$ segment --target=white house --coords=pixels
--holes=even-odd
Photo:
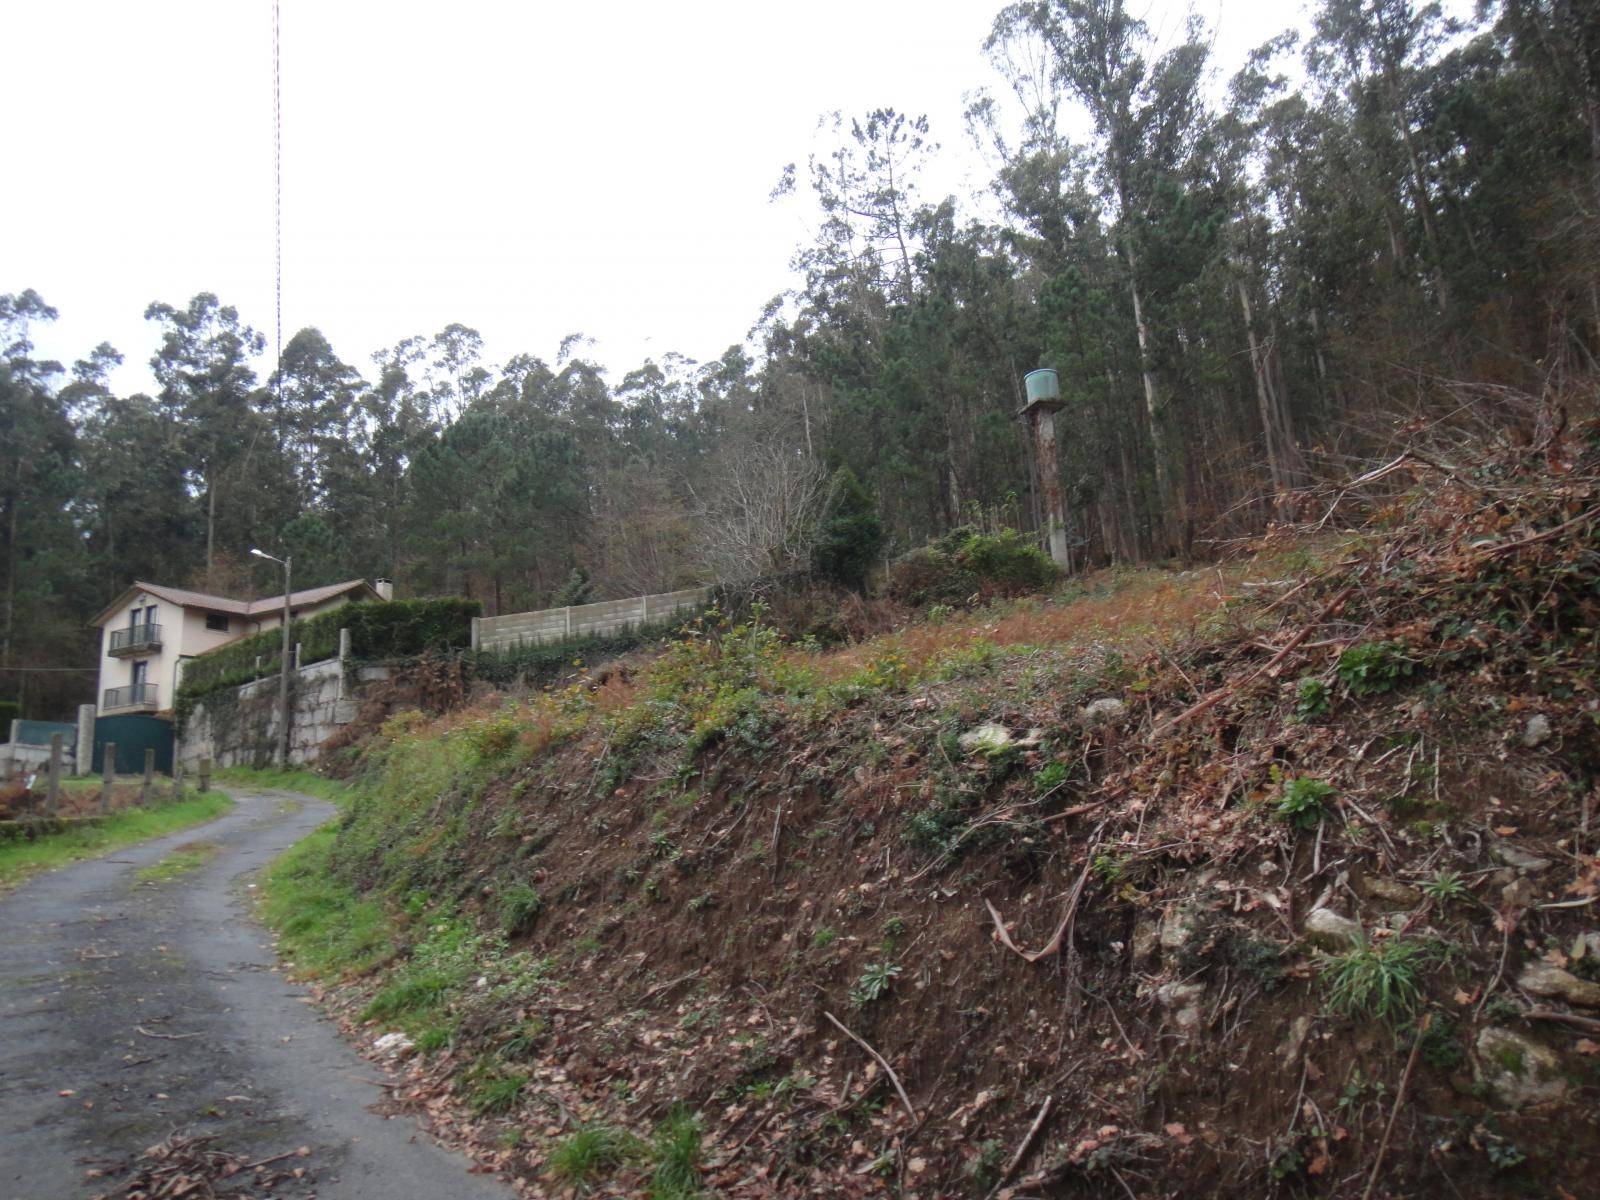
[[[237,639],[280,626],[285,601],[282,595],[247,601],[135,581],[91,623],[103,628],[98,697],[98,714],[151,713],[171,709],[185,660]],[[294,592],[289,599],[293,619],[309,617],[350,602],[391,599],[392,587],[387,580],[357,580]]]

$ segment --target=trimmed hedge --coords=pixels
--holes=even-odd
[[[415,656],[429,650],[447,651],[470,647],[472,618],[481,615],[482,605],[477,601],[448,598],[440,599],[351,603],[291,624],[290,644],[300,643],[302,665],[337,657],[340,628],[350,629],[352,654],[356,659],[375,660]],[[204,654],[188,662],[178,694],[179,704],[186,708],[202,696],[221,688],[233,687],[279,673],[282,629],[271,629]]]

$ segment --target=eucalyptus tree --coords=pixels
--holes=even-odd
[[[991,46],[1024,29],[1038,36],[1049,49],[1052,76],[1085,110],[1094,128],[1097,166],[1115,245],[1124,263],[1126,288],[1131,307],[1159,512],[1157,525],[1164,548],[1174,545],[1170,520],[1175,494],[1173,465],[1178,459],[1169,432],[1170,415],[1158,375],[1158,353],[1149,302],[1154,276],[1171,248],[1162,242],[1162,217],[1180,191],[1174,186],[1205,117],[1199,89],[1207,53],[1196,26],[1189,26],[1186,39],[1158,56],[1146,25],[1128,13],[1124,0],[1030,0],[1005,8],[996,19]]]
[[[182,309],[158,301],[146,307],[145,318],[159,325],[163,340],[149,363],[160,388],[158,402],[181,431],[181,445],[192,484],[204,501],[205,573],[209,584],[216,560],[219,493],[230,475],[249,465],[262,431],[251,406],[256,377],[251,360],[265,351],[263,336],[242,321],[235,307],[223,305],[213,293],[199,293]]]

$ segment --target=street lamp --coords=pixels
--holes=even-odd
[[[278,760],[280,768],[288,769],[290,715],[289,694],[291,598],[291,573],[292,555],[281,559],[253,547],[249,553],[255,557],[278,563],[283,567],[284,587],[282,625],[282,646],[280,664]]]

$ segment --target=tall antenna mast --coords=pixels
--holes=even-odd
[[[274,390],[281,390],[282,334],[282,281],[283,277],[282,254],[282,136],[280,22],[280,0],[274,0],[272,9],[273,99],[274,141],[274,193],[275,277],[275,338],[276,368],[274,374]]]

